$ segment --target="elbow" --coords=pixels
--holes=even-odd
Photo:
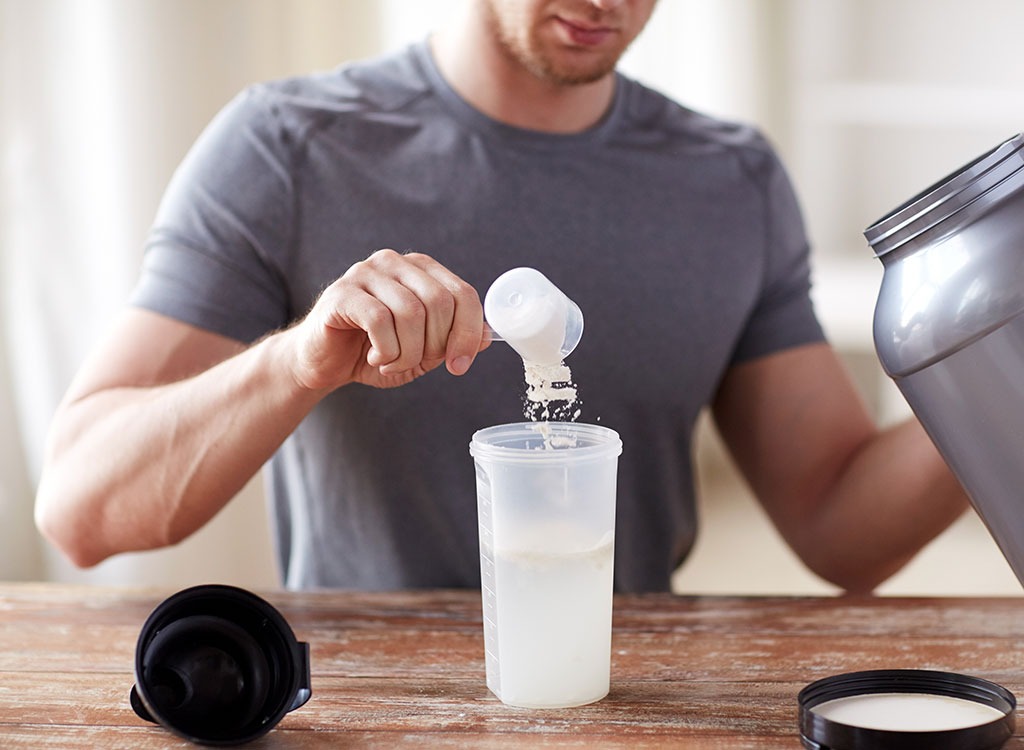
[[[97,548],[93,535],[86,533],[88,525],[76,517],[76,513],[64,503],[59,502],[58,495],[52,488],[53,483],[44,476],[36,496],[34,511],[34,520],[40,534],[78,568],[91,568],[110,556]]]
[[[827,579],[832,583],[841,589],[844,594],[858,596],[868,596],[873,594],[878,587],[886,580],[887,576],[880,576],[848,575],[846,576],[831,576]]]
[[[832,557],[827,559],[805,560],[811,571],[824,580],[842,590],[843,593],[850,595],[870,595],[903,566],[903,562],[895,563],[872,563]]]
[[[164,524],[150,523],[137,514],[119,514],[112,508],[110,487],[99,487],[89,490],[77,483],[73,486],[60,480],[57,471],[44,472],[36,496],[34,518],[37,529],[44,538],[78,568],[91,568],[117,554],[156,549],[177,545],[191,533],[193,528],[173,517]]]

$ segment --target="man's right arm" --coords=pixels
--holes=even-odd
[[[298,389],[284,365],[285,341],[271,337],[248,349],[235,341],[144,310],[128,310],[117,323],[110,337],[90,356],[58,409],[50,434],[36,505],[36,519],[41,531],[79,566],[93,565],[117,552],[173,545],[205,524],[242,488],[315,402],[315,394]]]
[[[89,567],[118,552],[168,546],[185,538],[210,520],[251,478],[322,397],[352,381],[386,388],[401,385],[444,363],[453,374],[463,375],[484,343],[482,313],[477,292],[427,256],[379,251],[329,286],[305,319],[250,346],[143,309],[128,310],[78,373],[53,421],[37,498],[36,517],[41,531],[78,565]]]

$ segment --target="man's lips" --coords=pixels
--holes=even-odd
[[[614,29],[604,26],[595,26],[558,17],[556,20],[561,31],[569,41],[578,46],[591,47],[597,46],[616,33]]]

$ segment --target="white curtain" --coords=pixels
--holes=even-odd
[[[168,177],[202,127],[225,102],[247,83],[297,72],[331,67],[346,59],[376,53],[381,43],[379,7],[359,0],[0,0],[0,164],[0,427],[0,579],[47,579],[177,584],[213,580],[257,587],[277,584],[258,479],[208,527],[173,550],[119,556],[89,571],[75,571],[40,539],[32,522],[32,505],[46,431],[52,412],[87,349],[122,305],[137,273],[146,231]]]

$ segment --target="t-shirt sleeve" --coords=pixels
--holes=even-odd
[[[762,153],[760,163],[752,167],[753,176],[759,183],[764,195],[764,272],[760,294],[734,350],[732,364],[737,364],[792,347],[825,340],[825,336],[816,315],[810,295],[811,283],[810,250],[799,205],[786,171],[771,149]]]
[[[148,237],[141,274],[129,303],[247,343],[288,323],[293,314],[283,273],[286,253],[292,241],[294,194],[290,168],[290,139],[276,106],[260,88],[254,87],[238,95],[211,122],[187,154],[168,185]]]

